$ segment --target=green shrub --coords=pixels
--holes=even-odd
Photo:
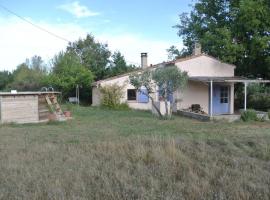
[[[246,122],[249,121],[257,121],[258,119],[257,114],[255,110],[250,109],[248,110],[247,110],[243,112],[242,111],[241,118],[242,120]]]
[[[270,121],[270,110],[268,110],[268,118]]]
[[[101,105],[103,107],[113,109],[118,109],[122,110],[128,108],[128,105],[126,104],[121,103],[121,98],[123,98],[124,94],[123,90],[124,86],[120,86],[116,84],[111,84],[113,85],[107,85],[100,88],[101,96],[102,94]]]
[[[127,103],[123,103],[119,104],[116,108],[118,110],[130,110],[130,108]]]

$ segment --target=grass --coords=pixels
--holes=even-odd
[[[0,126],[0,199],[158,199],[270,199],[270,122],[235,123],[201,122],[176,116],[170,121],[155,119],[149,112],[127,111],[116,111],[85,107],[72,107],[74,118],[72,121],[43,124],[17,125],[16,124],[4,125]]]

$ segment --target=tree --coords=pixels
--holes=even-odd
[[[159,94],[165,102],[166,112],[166,117],[167,119],[170,115],[168,108],[168,106],[169,96],[173,94],[176,90],[182,88],[186,85],[187,79],[188,77],[186,72],[183,72],[175,66],[174,65],[172,66],[167,66],[160,68],[157,69],[153,71],[146,70],[141,73],[134,74],[129,77],[130,81],[130,82],[139,92],[143,93],[149,97],[151,101],[153,106],[161,118],[163,116],[162,115],[159,109],[155,104],[154,98],[150,95],[158,91],[155,90],[156,86],[160,87],[159,88]],[[142,88],[146,88],[147,92],[147,93],[142,90]],[[171,105],[171,109],[169,110],[172,110],[172,104],[169,105]]]
[[[236,71],[237,75],[252,75],[255,77],[259,76],[265,78],[270,78],[270,4],[268,0],[219,0],[215,1],[211,0],[199,0],[194,6],[190,14],[184,13],[180,15],[180,23],[175,26],[178,30],[178,35],[183,38],[184,44],[187,48],[184,52],[191,55],[195,42],[201,42],[203,51],[226,62],[234,63],[237,67]]]
[[[5,90],[10,83],[12,82],[13,78],[12,73],[11,73],[7,71],[0,71],[0,90]]]
[[[47,74],[43,62],[40,56],[35,56],[30,59],[31,60],[28,59],[23,63],[18,66],[17,69],[13,71],[13,79],[12,83],[8,86],[9,88],[14,89],[21,91],[35,91],[40,90],[43,85],[43,81],[45,78]]]
[[[186,72],[183,72],[175,66],[166,66],[168,67],[159,68],[154,71],[152,75],[152,77],[156,84],[159,88],[159,94],[165,102],[166,114],[168,116],[169,116],[168,109],[168,104],[169,96],[174,94],[173,93],[178,89],[182,89],[186,84],[188,77]],[[172,103],[170,104],[171,108],[170,110],[172,111]]]
[[[131,65],[127,65],[126,61],[123,55],[118,51],[117,51],[110,57],[112,57],[112,61],[109,67],[109,72],[107,76],[114,76],[128,72],[133,71],[135,67]]]
[[[75,95],[75,90],[77,85],[81,86],[80,91],[81,99],[87,102],[90,100],[91,92],[91,84],[94,77],[91,71],[84,67],[80,61],[80,57],[76,53],[72,52],[60,52],[53,60],[53,66],[52,71],[48,77],[47,76],[46,84],[49,85],[62,92],[64,98],[70,97]]]
[[[110,62],[109,57],[110,59],[111,53],[108,49],[108,45],[95,41],[94,37],[93,36],[88,34],[85,39],[80,39],[74,43],[70,43],[67,49],[68,52],[73,53],[73,52],[79,57],[80,61],[80,63],[93,73],[95,75],[95,79],[96,81],[102,79],[106,76],[106,69]]]
[[[170,49],[167,49],[168,56],[168,60],[171,61],[177,59],[181,57],[181,53],[177,48],[176,46],[172,45],[172,46],[168,48]]]

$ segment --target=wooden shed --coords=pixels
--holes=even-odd
[[[57,92],[18,92],[14,93],[6,92],[0,92],[0,119],[1,123],[33,123],[44,122],[48,121],[51,116],[54,115],[56,119],[63,120],[64,116],[60,106],[57,101],[57,96],[61,93]]]

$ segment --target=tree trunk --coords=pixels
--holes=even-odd
[[[157,112],[160,118],[162,118],[163,117],[160,111],[160,109],[157,109],[159,108],[155,105],[154,100],[151,96],[152,95],[147,94],[140,90],[139,89],[140,92],[147,96],[149,97],[147,98],[150,98],[152,105]]]
[[[164,98],[165,103],[166,117],[169,117],[168,110],[168,103],[167,99],[168,99],[167,95],[167,91],[165,91],[165,100]]]
[[[160,111],[160,109],[157,109],[159,108],[155,105],[154,100],[153,98],[149,96],[150,100],[151,98],[152,106],[154,107],[158,114],[161,119],[163,117]]]

